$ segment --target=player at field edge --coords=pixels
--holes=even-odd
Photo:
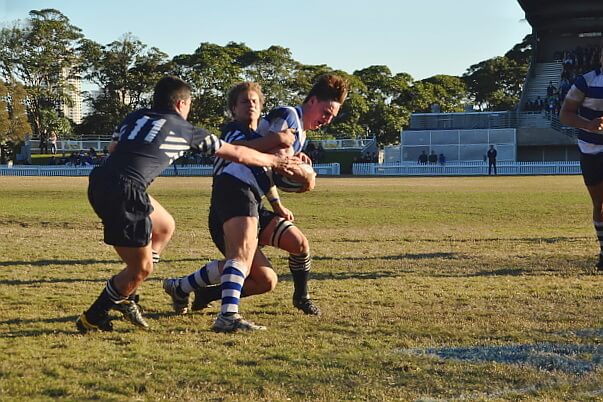
[[[577,77],[565,98],[560,113],[560,123],[579,129],[578,140],[578,145],[580,152],[580,162],[583,179],[591,199],[593,208],[592,218],[600,247],[600,251],[596,268],[599,272],[603,271],[603,49],[600,49],[600,68],[591,71]]]

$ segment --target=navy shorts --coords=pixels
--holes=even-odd
[[[259,208],[261,204],[261,197],[251,186],[228,174],[222,174],[214,178],[213,185],[208,223],[210,234],[214,243],[223,254],[225,253],[225,245],[223,228],[223,224],[233,217],[255,217],[259,219]]]
[[[154,211],[145,186],[126,177],[112,174],[104,171],[102,167],[93,169],[89,177],[88,199],[96,214],[101,218],[104,228],[104,242],[110,245],[124,247],[143,247],[148,245],[151,239],[152,225],[150,214]]]
[[[581,153],[580,162],[582,173],[583,179],[586,186],[593,186],[603,182],[603,153],[595,154],[587,154]]]

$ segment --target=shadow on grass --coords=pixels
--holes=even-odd
[[[320,256],[313,256],[313,260],[326,261],[353,261],[376,260],[412,260],[435,259],[458,259],[462,257],[462,254],[458,253],[444,252],[437,252],[435,253],[408,253],[396,255],[382,256],[358,257],[342,257]]]
[[[17,326],[25,326],[33,324],[39,324],[44,323],[48,324],[57,323],[68,323],[70,328],[66,329],[30,329],[9,330],[0,332],[0,339],[5,338],[35,337],[45,335],[58,335],[60,334],[71,335],[80,333],[75,329],[75,322],[78,316],[65,316],[61,317],[42,318],[28,319],[11,319],[3,321],[0,321],[0,326],[4,325]]]
[[[68,316],[44,318],[22,319],[11,319],[0,322],[0,326],[6,325],[18,327],[23,327],[38,324],[52,324],[56,323],[67,324],[60,329],[38,329],[26,328],[18,330],[12,330],[0,331],[0,339],[5,338],[35,337],[43,335],[57,335],[61,334],[68,335],[79,335],[80,333],[76,328],[75,323],[79,315],[71,315]],[[121,321],[125,327],[124,330],[114,328],[114,332],[125,332],[141,330],[126,321],[122,316],[111,314],[111,321]],[[156,320],[165,317],[171,317],[175,315],[170,312],[154,312],[145,314],[145,318]]]
[[[310,281],[333,280],[337,280],[360,279],[364,280],[371,279],[376,279],[392,277],[398,277],[404,273],[410,273],[415,271],[409,270],[386,270],[388,271],[372,272],[321,272],[311,271],[310,277]],[[292,274],[279,274],[279,281],[284,282],[288,282],[292,281]]]
[[[84,265],[111,264],[123,264],[120,260],[116,259],[108,260],[84,259],[67,260],[55,259],[57,260],[47,259],[33,261],[29,260],[0,261],[0,267],[23,266],[27,265],[30,266],[38,266],[61,265],[67,266]],[[208,260],[203,258],[182,258],[178,259],[162,259],[161,263],[180,262],[197,262],[201,263]]]
[[[30,280],[14,279],[0,280],[0,285],[18,286],[29,285],[42,284],[47,283],[51,284],[66,283],[77,283],[81,282],[102,283],[106,282],[107,278],[102,279],[78,278],[45,278],[43,279],[28,279]]]
[[[44,260],[30,261],[26,260],[8,261],[0,261],[0,267],[5,267],[26,265],[35,266],[63,265],[83,265],[106,264],[114,264],[120,262],[117,260],[96,260],[92,259],[64,260],[60,260],[42,259]]]
[[[22,319],[17,318],[3,321],[0,321],[0,325],[22,325],[36,323],[57,323],[74,322],[79,317],[76,315],[72,316],[55,317],[47,318]]]
[[[74,283],[84,282],[97,283],[105,283],[109,277],[108,277],[94,279],[90,278],[54,278],[32,279],[10,279],[0,280],[0,285],[18,286],[27,285],[43,284]],[[163,281],[163,276],[159,275],[160,276],[153,276],[149,278],[145,279],[145,283]],[[103,289],[99,288],[99,292]]]

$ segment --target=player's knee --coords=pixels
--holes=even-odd
[[[294,246],[293,250],[289,250],[291,254],[302,255],[309,255],[310,253],[310,248],[309,243],[306,237],[302,235],[296,240],[298,240]]]
[[[276,273],[273,271],[269,271],[271,272],[267,272],[264,278],[262,278],[261,289],[262,293],[266,293],[271,291],[275,289],[278,282],[278,278]]]
[[[146,278],[152,274],[153,270],[153,262],[152,258],[146,258],[142,261],[141,261],[140,265],[136,272],[136,278],[137,282],[141,282],[145,280]]]
[[[169,240],[172,236],[174,234],[176,225],[174,219],[171,215],[167,214],[163,218],[161,224],[157,226],[154,230],[155,234],[161,237],[161,238]]]

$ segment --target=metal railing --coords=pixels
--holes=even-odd
[[[419,165],[415,163],[397,163],[381,164],[367,163],[361,164],[357,163],[352,166],[353,175],[374,176],[469,176],[488,175],[488,162],[477,161],[475,162],[468,162],[448,163],[444,165]],[[554,162],[497,162],[497,175],[552,175],[581,174],[580,163],[577,161],[558,161]]]
[[[94,166],[68,166],[64,165],[58,166],[36,165],[15,165],[11,166],[5,165],[0,165],[0,176],[88,176]],[[213,171],[213,165],[188,165],[184,166],[172,165],[162,172],[161,176],[211,176]],[[319,176],[328,175],[332,175],[336,176],[340,175],[340,163],[330,163],[328,164],[319,164],[313,165],[314,169]]]

